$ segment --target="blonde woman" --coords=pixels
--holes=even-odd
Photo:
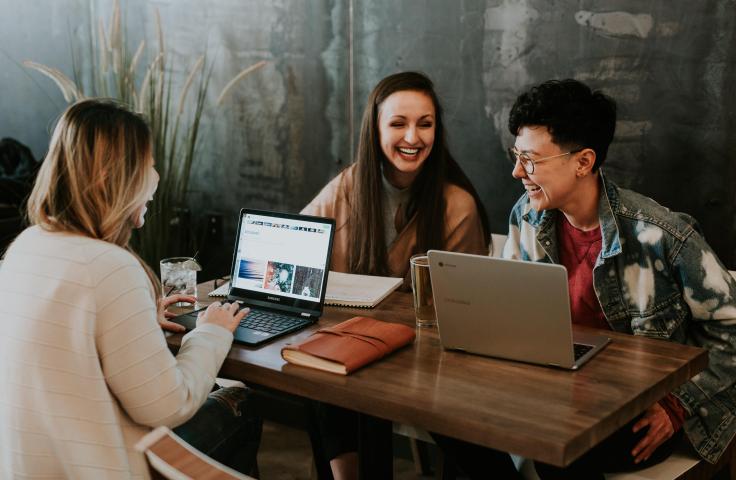
[[[247,397],[245,389],[220,389],[211,394],[215,377],[232,343],[232,332],[248,310],[237,311],[237,306],[215,303],[200,316],[197,328],[185,337],[176,358],[169,351],[161,328],[175,329],[166,319],[165,307],[176,301],[194,301],[193,297],[162,297],[156,275],[127,247],[132,230],[143,225],[147,202],[152,199],[159,179],[151,153],[151,133],[143,119],[111,101],[85,100],[67,108],[55,128],[48,152],[27,205],[31,227],[21,233],[8,250],[0,274],[0,392],[0,478],[146,478],[145,459],[131,448],[152,426],[167,425],[196,447],[242,472],[252,467],[261,424],[243,411]]]

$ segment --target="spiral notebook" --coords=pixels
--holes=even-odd
[[[325,301],[326,305],[371,308],[376,306],[392,292],[402,284],[403,278],[350,274],[330,271],[328,281]]]
[[[342,306],[364,308],[373,308],[403,283],[403,279],[396,277],[387,277],[351,274],[329,271],[327,287],[325,298],[325,305]],[[229,290],[229,282],[209,293],[210,297],[227,297]]]

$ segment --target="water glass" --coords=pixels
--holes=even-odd
[[[436,316],[434,306],[429,267],[429,261],[427,256],[423,254],[420,254],[410,257],[410,269],[412,284],[413,300],[417,327],[427,327],[436,325]]]
[[[172,257],[160,260],[160,267],[163,295],[166,296],[177,294],[191,295],[197,298],[197,272],[200,268],[196,261],[191,257]],[[175,306],[189,306],[189,303],[181,302],[177,302]]]

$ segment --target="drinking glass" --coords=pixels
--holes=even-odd
[[[201,269],[195,259],[191,257],[172,257],[160,260],[160,267],[163,295],[166,296],[177,294],[191,295],[197,298],[197,271]],[[181,302],[177,302],[175,306],[189,306],[189,303]]]
[[[412,284],[413,300],[417,327],[427,327],[436,325],[436,316],[434,306],[431,284],[428,257],[423,254],[418,254],[410,257],[410,269]]]

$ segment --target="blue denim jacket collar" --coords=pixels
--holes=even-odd
[[[620,254],[622,250],[618,225],[616,221],[616,214],[620,206],[619,198],[615,185],[608,180],[601,169],[599,173],[599,179],[601,186],[598,204],[598,209],[602,240],[601,253],[596,266],[604,260]],[[555,231],[557,216],[561,213],[556,210],[545,210],[540,212],[532,209],[522,217],[537,230],[537,237],[541,244],[545,245],[548,240],[552,245],[556,244]],[[557,248],[552,249],[546,249],[548,254],[553,261],[557,262]]]

